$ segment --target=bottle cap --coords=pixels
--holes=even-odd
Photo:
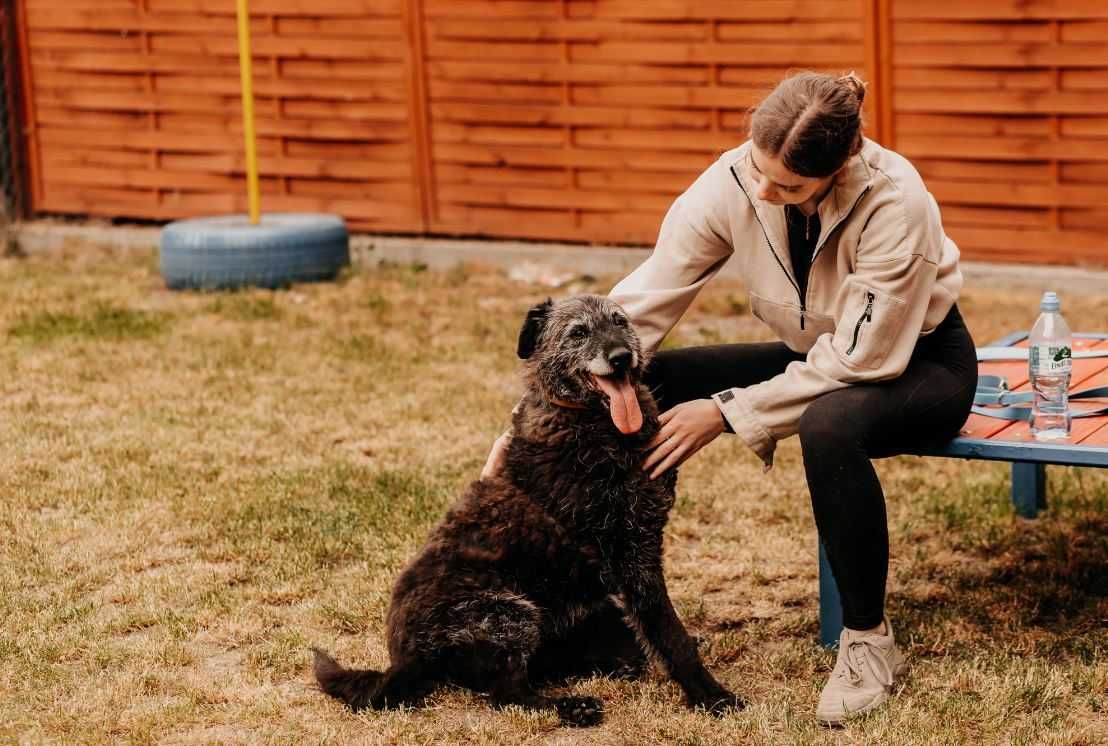
[[[1056,312],[1060,310],[1060,300],[1057,294],[1052,291],[1045,291],[1042,297],[1040,305],[1040,310],[1043,312]]]

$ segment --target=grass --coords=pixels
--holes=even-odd
[[[21,315],[9,329],[9,337],[37,342],[49,342],[61,337],[80,337],[96,340],[146,339],[166,331],[170,318],[165,314],[153,313],[101,304],[96,304],[91,307],[73,311],[44,311]]]
[[[641,682],[582,681],[570,689],[606,699],[607,723],[590,731],[563,731],[549,714],[491,710],[479,696],[453,689],[437,693],[424,710],[352,715],[311,688],[308,647],[320,644],[351,664],[380,667],[388,660],[382,633],[391,582],[446,507],[478,470],[519,393],[514,339],[525,310],[550,292],[473,265],[446,273],[402,266],[358,268],[337,283],[228,294],[172,293],[163,288],[153,257],[78,246],[54,255],[0,260],[0,364],[0,474],[0,742],[271,743],[1080,744],[1108,743],[1108,472],[1058,468],[1049,470],[1051,508],[1033,523],[1015,517],[1007,499],[1008,477],[1004,464],[896,458],[877,465],[888,495],[892,551],[888,608],[913,669],[889,707],[841,731],[826,731],[812,720],[812,709],[833,657],[816,645],[816,540],[796,441],[783,442],[774,471],[764,475],[756,458],[730,439],[720,439],[685,466],[667,538],[667,573],[674,601],[719,677],[753,702],[747,711],[719,721],[684,710],[678,689],[657,672]],[[769,337],[749,314],[741,288],[718,281],[699,300],[669,342],[676,345]],[[980,343],[1032,324],[1037,293],[970,289],[960,304]],[[1108,329],[1108,299],[1067,297],[1066,315],[1082,328]],[[605,292],[612,278],[581,278],[572,289]]]

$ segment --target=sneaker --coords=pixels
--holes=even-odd
[[[837,724],[875,709],[886,701],[896,680],[903,675],[906,669],[905,659],[896,646],[891,625],[886,617],[884,621],[886,634],[864,633],[844,629],[840,636],[837,660],[829,680],[822,691],[816,711],[817,719],[828,724]]]

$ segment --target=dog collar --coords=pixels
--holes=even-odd
[[[563,408],[576,409],[586,409],[586,406],[578,403],[560,399],[553,398],[549,400],[552,404]]]

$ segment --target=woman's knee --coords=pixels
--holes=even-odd
[[[863,444],[866,435],[862,420],[851,397],[841,395],[849,390],[845,390],[824,395],[810,403],[798,422],[798,432],[803,450],[806,454],[813,453],[838,452],[857,444]]]

